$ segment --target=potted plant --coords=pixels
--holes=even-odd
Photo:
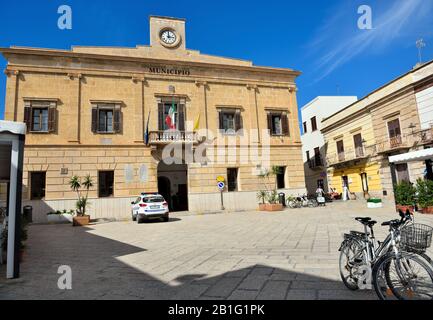
[[[73,226],[84,226],[90,224],[90,216],[86,214],[86,210],[89,204],[88,198],[89,190],[93,187],[93,183],[92,179],[89,174],[85,177],[83,183],[78,176],[73,176],[70,181],[70,185],[71,189],[75,191],[77,194],[76,211],[76,215],[73,219]],[[86,191],[84,197],[82,194],[82,187]]]
[[[273,191],[267,194],[267,199],[268,203],[266,206],[266,210],[271,212],[278,211],[282,211],[283,209],[283,205],[279,203],[279,199],[278,192],[275,190],[273,190]]]
[[[395,186],[395,198],[397,205],[396,210],[397,208],[397,212],[400,210],[404,212],[408,210],[411,212],[414,212],[415,197],[416,191],[415,187],[409,182],[405,181],[403,181]]]
[[[259,206],[259,211],[266,211],[266,200],[268,193],[267,191],[263,190],[262,190],[257,193],[257,199],[260,201]]]
[[[433,181],[419,178],[417,181],[416,189],[418,194],[418,204],[422,209],[422,213],[427,214],[433,214]]]
[[[370,209],[381,208],[383,207],[382,200],[377,198],[372,198],[367,201],[367,207]]]

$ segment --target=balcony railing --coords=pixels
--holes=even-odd
[[[422,144],[428,144],[433,143],[433,125],[431,128],[425,129],[420,131],[419,134],[420,139]]]
[[[419,139],[414,135],[409,135],[405,136],[399,135],[394,137],[383,139],[384,140],[379,140],[376,145],[376,151],[378,154],[391,152],[394,151],[402,149],[407,149],[412,147]]]
[[[178,131],[174,131],[168,130],[166,131],[155,131],[149,132],[149,144],[160,144],[181,143],[197,143],[197,134],[194,132]]]
[[[327,164],[327,165],[332,166],[339,164],[347,163],[350,161],[358,160],[362,160],[368,158],[371,154],[363,148],[356,148],[354,149],[349,149],[344,151],[346,152],[338,152],[331,154],[328,155],[326,160]]]
[[[318,169],[320,169],[324,167],[324,162],[321,156],[315,156],[315,157],[309,160],[309,168],[313,170]]]

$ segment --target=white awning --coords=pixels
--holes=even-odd
[[[26,133],[26,125],[23,123],[14,122],[10,121],[4,121],[0,120],[0,133],[9,133],[19,135],[25,135]]]
[[[411,152],[394,156],[389,157],[389,162],[394,164],[411,162],[418,161],[433,160],[433,148],[428,148],[430,149],[425,149],[413,152]]]

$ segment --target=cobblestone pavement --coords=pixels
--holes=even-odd
[[[369,215],[380,221],[390,220],[396,217],[391,208],[366,210],[364,203],[332,203],[325,208],[288,210],[280,213],[268,213],[250,212],[196,216],[192,215],[173,217],[170,223],[148,223],[139,225],[132,222],[115,222],[95,225],[85,228],[75,228],[65,225],[34,225],[29,228],[29,239],[21,270],[22,279],[10,281],[4,280],[5,266],[0,267],[0,299],[248,299],[377,299],[373,291],[351,292],[345,288],[339,278],[338,265],[338,249],[342,239],[342,233],[352,229],[361,230],[362,226],[352,219],[357,216]],[[69,265],[73,272],[73,289],[68,291],[59,290],[57,286],[58,277],[57,271],[60,265]],[[433,216],[420,216],[417,221],[433,225]],[[387,229],[378,227],[378,238],[383,237]]]

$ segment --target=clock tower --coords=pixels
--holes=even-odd
[[[155,48],[159,48],[168,50],[181,49],[186,50],[185,19],[174,18],[168,17],[154,16],[150,16],[150,43],[151,47]]]

